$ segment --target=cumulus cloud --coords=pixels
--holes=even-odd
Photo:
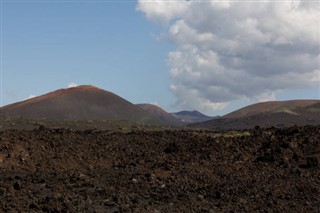
[[[195,108],[205,110],[216,110],[225,108],[230,102],[242,99],[246,99],[258,101],[275,100],[277,92],[289,89],[300,88],[317,85],[320,81],[320,6],[319,2],[298,0],[288,1],[251,1],[247,2],[233,1],[187,1],[183,0],[177,1],[157,1],[153,2],[140,0],[137,5],[137,9],[143,12],[149,20],[167,24],[164,30],[171,42],[176,45],[176,49],[168,54],[168,62],[171,68],[170,72],[172,79],[171,90],[177,98],[176,106],[183,108]]]
[[[153,20],[153,21],[163,23],[168,22],[174,18],[183,15],[186,11],[188,7],[188,6],[185,1],[147,1],[139,0],[139,2],[137,6],[137,10],[143,11],[146,15],[148,19]]]
[[[70,83],[69,83],[67,87],[70,88],[79,86],[79,85],[73,82],[72,82]]]

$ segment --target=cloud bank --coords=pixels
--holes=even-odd
[[[176,45],[176,50],[168,53],[168,62],[171,68],[170,72],[172,79],[171,90],[176,97],[176,106],[182,108],[194,108],[204,110],[216,110],[225,108],[230,102],[243,99],[258,101],[274,100],[278,92],[283,90],[300,88],[318,85],[320,81],[320,4],[315,1],[270,1],[266,0],[261,2],[255,1],[244,2],[234,1],[158,1],[154,2],[139,0],[136,9],[146,14],[147,19],[163,26],[168,39]]]

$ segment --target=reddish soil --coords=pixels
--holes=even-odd
[[[189,127],[198,128],[204,128],[216,130],[229,130],[233,129],[237,130],[246,129],[252,129],[257,126],[265,128],[276,127],[278,128],[283,127],[301,126],[310,125],[320,125],[320,113],[316,111],[316,112],[305,113],[305,114],[299,116],[282,112],[274,113],[263,113],[246,117],[240,118],[219,118],[212,120],[200,123],[190,124]]]
[[[140,108],[146,111],[155,117],[156,117],[162,121],[168,124],[176,125],[181,126],[184,124],[183,122],[171,114],[167,112],[160,107],[152,104],[137,104]]]
[[[257,129],[244,132],[218,132],[199,130],[132,131],[128,133],[109,131],[88,130],[84,131],[73,131],[65,129],[49,129],[41,128],[34,130],[8,130],[0,132],[0,211],[7,212],[159,212],[320,212],[320,125],[279,129]]]
[[[270,113],[280,111],[285,109],[288,110],[292,110],[294,113],[297,109],[302,114],[306,113],[306,108],[313,105],[317,104],[319,109],[320,100],[289,100],[287,101],[274,101],[264,102],[253,104],[235,111],[223,116],[225,118],[235,118],[246,117],[255,115],[263,113]]]
[[[79,86],[74,88],[62,89],[52,92],[24,101],[11,104],[0,108],[1,113],[10,116],[17,116],[34,119],[36,118],[62,120],[111,120],[115,119],[118,120],[126,120],[151,124],[163,124],[160,120],[143,110],[139,107],[116,95],[108,91],[103,90],[93,86]]]

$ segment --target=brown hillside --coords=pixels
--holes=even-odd
[[[262,113],[277,112],[282,112],[280,111],[286,112],[299,108],[307,107],[308,106],[313,104],[320,103],[320,101],[318,100],[290,100],[286,101],[272,101],[253,104],[230,113],[222,117],[227,118],[234,118],[245,117],[254,115]]]
[[[165,110],[158,106],[151,104],[137,104],[140,108],[151,114],[161,120],[167,123],[169,123],[175,125],[182,125],[183,123],[178,119],[171,114],[165,111]]]
[[[152,123],[158,123],[159,121],[151,115],[144,111],[140,108],[120,97],[112,93],[93,86],[80,86],[72,88],[58,90],[44,95],[20,102],[5,106],[2,108],[2,112],[9,115],[20,116],[28,118],[64,119],[73,120],[103,120],[107,119],[128,120]]]
[[[182,111],[174,113],[172,113],[175,117],[179,119],[185,123],[191,123],[202,122],[207,121],[218,117],[210,117],[201,113],[201,112],[194,110],[192,111]]]
[[[300,126],[307,125],[320,125],[320,100],[291,100],[289,101],[281,101],[260,103],[248,106],[228,114],[220,118],[192,125],[194,127],[207,128],[219,130],[238,129],[248,129],[256,127],[254,126],[267,127],[287,127],[296,125]]]

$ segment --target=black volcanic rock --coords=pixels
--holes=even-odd
[[[72,131],[64,129],[21,130],[0,131],[1,168],[0,173],[0,212],[137,212],[141,213],[164,212],[200,213],[227,212],[319,212],[320,195],[320,126],[307,126],[305,127],[258,129],[247,131],[220,132],[204,130],[167,130],[118,132],[120,131]]]

